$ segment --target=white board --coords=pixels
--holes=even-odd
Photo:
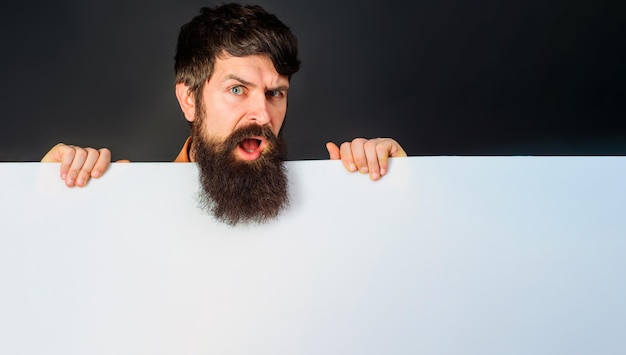
[[[626,186],[626,157],[416,157],[392,160],[390,174],[377,183],[357,174],[348,174],[337,161],[288,162],[293,207],[277,220],[264,226],[231,227],[218,224],[196,207],[197,172],[194,164],[152,163],[113,164],[105,176],[83,189],[67,189],[58,177],[58,164],[0,163],[0,354],[516,354],[622,354],[626,352]]]

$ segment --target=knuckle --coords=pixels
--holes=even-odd
[[[67,147],[67,149],[62,149],[58,152],[60,152],[60,159],[66,163],[71,163],[71,161],[75,158],[76,154],[76,152],[73,148]]]
[[[78,147],[74,147],[74,151],[76,159],[77,158],[85,158],[88,154],[88,153],[85,149]]]
[[[364,144],[365,147],[368,148],[374,148],[376,147],[378,142],[376,140],[372,139],[373,140],[367,140]]]
[[[99,154],[98,150],[97,150],[93,148],[85,148],[85,149],[87,156],[98,156]]]
[[[384,155],[388,152],[388,148],[384,145],[382,144],[380,144],[376,146],[376,152],[380,155]]]
[[[356,138],[352,140],[352,143],[355,144],[363,144],[366,140],[363,138]]]
[[[60,143],[56,145],[52,150],[59,152],[62,155],[73,155],[75,151],[73,147],[71,146],[66,145],[62,143]]]
[[[72,177],[75,177],[79,175],[80,171],[79,169],[71,169],[68,171],[68,175]]]
[[[80,170],[79,177],[83,179],[89,179],[91,172],[89,169],[86,169],[84,168]]]

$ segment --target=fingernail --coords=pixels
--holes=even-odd
[[[386,174],[386,169],[383,168],[382,167],[380,172],[381,176]]]
[[[360,170],[360,172],[364,174],[368,172],[368,168],[366,167],[362,167]]]
[[[93,171],[91,175],[93,176],[91,177],[98,178],[100,176],[100,172],[98,171]]]
[[[76,182],[77,185],[79,186],[83,186],[84,184],[84,180],[82,179],[78,179]]]
[[[74,180],[72,179],[68,179],[70,180],[67,180],[66,184],[69,186],[73,186],[74,184]]]
[[[67,176],[66,172],[65,174],[64,172],[61,176],[61,179],[65,180]]]
[[[352,172],[356,171],[357,169],[355,165],[356,164],[351,163],[349,166],[349,170]]]

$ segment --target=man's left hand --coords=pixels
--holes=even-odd
[[[348,171],[353,172],[359,171],[364,174],[369,173],[371,180],[378,180],[388,172],[388,158],[395,157],[406,157],[407,155],[401,146],[394,140],[390,138],[379,138],[371,139],[357,138],[352,141],[342,143],[340,147],[330,141],[326,145],[331,160],[336,160],[341,159],[343,164]]]

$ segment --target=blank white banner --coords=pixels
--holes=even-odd
[[[197,171],[194,164],[154,163],[114,164],[104,176],[82,189],[64,187],[55,164],[25,163],[0,163],[0,354],[558,354],[626,354],[626,157],[416,157],[392,160],[389,175],[374,183],[363,175],[346,173],[338,161],[288,162],[292,201],[291,208],[277,220],[261,226],[224,226],[197,208]]]

